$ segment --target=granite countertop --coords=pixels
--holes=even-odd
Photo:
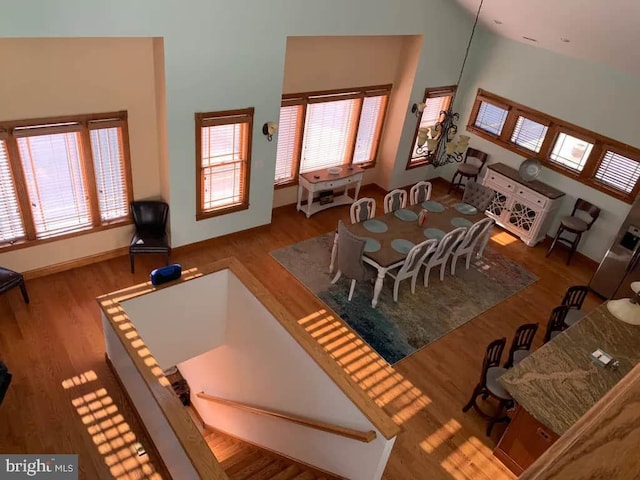
[[[488,168],[509,178],[528,188],[537,192],[551,199],[556,199],[565,195],[565,193],[537,180],[530,181],[526,181],[521,178],[517,170],[502,163],[487,164],[487,168]]]
[[[536,419],[559,435],[565,432],[635,366],[640,360],[640,327],[627,324],[618,320],[609,313],[605,302],[577,323],[535,351],[525,359],[500,377],[499,381],[520,405]],[[599,348],[619,361],[619,366],[616,370],[599,366],[592,361],[590,353]]]

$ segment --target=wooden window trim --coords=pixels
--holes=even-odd
[[[196,161],[196,221],[202,220],[249,209],[249,196],[253,127],[254,107],[248,107],[248,108],[215,112],[195,113]],[[244,197],[241,203],[206,211],[202,210],[203,178],[201,174],[202,166],[201,162],[202,148],[202,127],[232,124],[247,123],[246,144],[242,148],[246,148]]]
[[[133,197],[133,188],[128,130],[128,111],[115,111],[113,112],[44,117],[7,121],[0,121],[0,139],[5,141],[11,169],[13,173],[13,181],[25,232],[25,238],[10,242],[0,244],[0,252],[4,252],[57,241],[97,232],[132,223],[131,215],[102,223],[100,217],[93,163],[93,156],[89,133],[93,129],[119,127],[122,135],[122,153],[124,161],[125,186],[126,190],[126,204],[129,205]],[[87,182],[86,188],[89,195],[89,209],[91,213],[92,223],[91,228],[37,239],[25,176],[20,159],[17,138],[79,131],[82,150],[86,153],[81,156],[81,166],[85,172],[83,176]]]
[[[544,166],[550,169],[590,187],[630,204],[640,192],[640,180],[635,186],[631,193],[627,194],[602,184],[593,178],[607,150],[613,151],[619,154],[632,159],[640,159],[640,149],[618,141],[513,101],[479,88],[468,121],[467,130],[482,138],[510,151],[527,158],[535,158],[541,161]],[[582,171],[577,172],[550,161],[550,155],[559,133],[564,133],[589,142],[594,145]],[[517,119],[520,115],[546,125],[548,130],[539,153],[533,152],[510,141]],[[474,124],[482,101],[487,102],[508,110],[507,116],[501,135],[497,136],[478,128]]]
[[[429,98],[434,98],[446,96],[450,96],[452,97],[447,108],[451,108],[457,89],[457,85],[449,85],[451,86],[437,87],[429,87],[425,89],[422,102],[426,103]],[[413,147],[416,144],[418,132],[420,127],[421,115],[417,120],[412,138],[410,151],[405,169],[409,170],[431,164],[433,159],[433,155],[426,156],[421,160],[412,160]]]

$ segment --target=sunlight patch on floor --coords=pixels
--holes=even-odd
[[[518,241],[519,240],[515,237],[511,235],[506,232],[501,232],[491,235],[491,240],[502,246],[505,246]]]
[[[67,389],[84,384],[97,380],[97,375],[94,370],[90,370],[85,372],[68,379],[64,380],[62,383],[63,388]]]
[[[476,476],[480,478],[490,476],[497,476],[494,478],[511,478],[505,475],[505,471],[498,466],[498,460],[492,461],[492,450],[481,442],[477,437],[472,436],[467,440],[457,449],[446,458],[441,464],[444,470],[450,474],[455,479],[465,479]]]
[[[462,427],[460,423],[453,419],[451,419],[436,431],[427,437],[424,441],[420,443],[420,447],[427,453],[431,453],[441,445],[453,437]]]

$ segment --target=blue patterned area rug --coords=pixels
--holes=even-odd
[[[444,281],[438,280],[439,268],[432,269],[428,289],[422,285],[423,269],[419,274],[415,295],[410,292],[410,280],[401,281],[398,302],[394,302],[392,296],[393,278],[386,277],[377,308],[371,308],[373,284],[366,282],[358,282],[351,302],[347,301],[350,281],[343,277],[334,285],[330,283],[333,276],[328,270],[334,233],[329,233],[271,252],[272,256],[293,275],[333,310],[375,350],[390,364],[395,363],[448,333],[535,282],[538,278],[529,271],[489,248],[485,249],[483,258],[472,259],[470,270],[465,270],[462,259],[458,261],[456,276],[451,276],[447,270]]]

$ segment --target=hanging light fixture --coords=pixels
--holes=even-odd
[[[418,132],[418,149],[415,151],[419,154],[425,154],[432,155],[432,165],[436,168],[450,163],[462,161],[469,143],[470,137],[466,135],[460,135],[456,138],[458,130],[456,123],[459,119],[459,114],[452,111],[457,89],[454,92],[448,109],[441,112],[441,120],[431,127],[427,128],[420,128]],[[464,69],[468,56],[481,10],[484,0],[480,0],[475,19],[462,64],[457,84],[459,88],[463,75]],[[423,152],[417,150],[421,148]]]

